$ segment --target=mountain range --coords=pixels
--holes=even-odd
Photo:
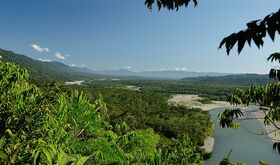
[[[219,76],[232,75],[231,73],[227,73],[209,72],[203,72],[185,71],[179,71],[173,70],[167,71],[169,70],[163,71],[147,71],[135,72],[124,69],[120,69],[118,70],[111,70],[99,71],[95,71],[95,73],[103,75],[113,76],[120,77],[132,77],[130,76],[137,77],[148,78],[167,79],[178,79],[192,77],[215,76]]]
[[[139,79],[181,79],[184,81],[188,81],[188,78],[197,78],[198,81],[203,81],[203,77],[217,79],[225,80],[222,78],[225,77],[227,81],[236,80],[236,78],[248,79],[252,78],[252,80],[265,79],[266,75],[248,74],[244,74],[240,76],[229,76],[233,74],[228,73],[206,72],[182,71],[150,71],[134,72],[126,69],[114,70],[94,71],[90,69],[83,67],[76,67],[70,66],[60,62],[55,61],[49,62],[45,62],[33,59],[27,56],[15,53],[11,51],[0,49],[0,57],[1,55],[4,62],[13,62],[27,69],[30,75],[31,80],[36,82],[41,83],[56,81],[62,81],[60,82],[80,80],[112,78]]]
[[[45,62],[33,59],[24,55],[17,54],[11,51],[0,49],[0,56],[2,57],[2,61],[7,62],[12,62],[17,64],[27,69],[30,76],[30,79],[37,82],[40,81],[39,83],[58,81],[65,82],[65,81],[80,80],[97,78],[102,77],[102,76],[95,74],[86,68],[72,67],[57,61],[51,62]]]

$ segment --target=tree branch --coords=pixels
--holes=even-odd
[[[250,47],[252,39],[258,48],[262,47],[264,43],[263,39],[268,34],[272,40],[273,42],[275,38],[275,34],[277,31],[279,35],[280,33],[280,10],[279,10],[275,13],[273,13],[268,15],[262,20],[255,20],[251,22],[247,23],[247,29],[239,31],[240,32],[234,33],[233,33],[222,40],[218,48],[222,48],[223,45],[225,45],[228,56],[230,52],[237,42],[237,46],[238,54],[241,52],[246,42],[247,42]]]
[[[198,0],[145,0],[145,5],[150,9],[152,9],[154,3],[156,3],[158,7],[158,11],[159,10],[163,7],[163,8],[167,8],[169,10],[174,10],[178,11],[180,7],[184,7],[183,6],[187,7],[191,1],[195,4],[193,5],[196,6],[198,5]]]

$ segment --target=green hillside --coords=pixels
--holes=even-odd
[[[0,50],[0,55],[2,56],[2,60],[5,62],[13,62],[27,69],[30,75],[31,81],[36,82],[36,84],[44,84],[47,82],[59,81],[61,82],[77,80],[92,79],[100,76],[97,76],[99,75],[89,73],[86,69],[81,68],[71,67],[62,63],[58,62],[44,62],[37,60],[35,60],[24,55],[17,54],[12,51],[8,51],[1,49]]]

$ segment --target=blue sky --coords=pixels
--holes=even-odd
[[[183,8],[177,12],[164,10],[151,12],[144,6],[144,0],[108,0],[104,1],[96,0],[1,0],[0,11],[0,48],[12,50],[18,53],[27,55],[35,59],[50,60],[57,60],[70,65],[84,66],[96,70],[127,68],[134,71],[147,70],[159,70],[163,69],[170,70],[179,69],[195,71],[227,72],[234,73],[267,73],[273,64],[265,62],[268,55],[279,50],[279,35],[274,43],[268,38],[263,48],[259,50],[254,46],[250,49],[247,45],[239,57],[235,50],[228,57],[223,49],[217,49],[222,38],[232,33],[245,28],[247,22],[261,18],[270,13],[276,11],[280,8],[280,1],[272,0],[200,0],[198,7]]]

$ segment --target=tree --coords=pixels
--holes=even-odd
[[[273,124],[275,126],[275,130],[272,132],[280,131],[280,125],[276,122],[280,121],[280,86],[279,81],[275,83],[269,84],[262,86],[253,86],[248,89],[244,91],[238,90],[235,93],[228,96],[228,101],[233,104],[239,105],[243,105],[248,106],[251,102],[255,102],[261,107],[258,109],[264,113],[264,124],[267,125]],[[222,40],[219,47],[220,48],[225,45],[226,51],[228,56],[235,44],[237,44],[237,48],[238,54],[241,52],[246,42],[247,42],[250,47],[252,39],[256,46],[260,49],[264,43],[263,39],[268,35],[274,41],[276,32],[280,33],[280,8],[277,12],[267,15],[264,19],[260,20],[255,20],[247,23],[247,29],[232,34]],[[235,109],[228,109],[223,112],[220,116],[220,125],[231,127],[235,127],[240,123],[233,119],[237,119],[243,115],[240,108]],[[274,79],[280,81],[280,71],[279,67],[275,67],[270,70],[269,74],[269,78]],[[267,59],[267,61],[276,61],[280,64],[280,53],[272,53]],[[280,153],[280,142],[277,138],[272,148]]]
[[[91,101],[85,93],[74,90],[67,92],[62,91],[59,84],[51,84],[46,89],[39,88],[33,84],[28,83],[29,75],[26,69],[20,67],[14,63],[4,62],[0,61],[0,147],[0,164],[8,165],[13,164],[31,164],[35,165],[40,164],[58,165],[67,164],[71,165],[94,164],[168,164],[172,163],[197,164],[203,164],[202,150],[192,143],[191,139],[187,135],[177,139],[172,139],[168,148],[158,148],[160,136],[151,129],[144,129],[131,130],[125,122],[118,124],[111,124],[106,106],[101,97],[95,99]]]
[[[253,86],[248,89],[244,91],[238,89],[235,93],[228,95],[228,101],[233,104],[238,105],[243,105],[248,106],[252,102],[258,103],[261,111],[265,114],[264,121],[264,125],[272,124],[275,126],[276,130],[280,130],[280,126],[275,122],[280,121],[280,82],[269,84],[262,86]],[[269,14],[262,19],[254,20],[248,23],[247,24],[247,28],[238,32],[232,34],[224,38],[219,45],[219,49],[225,45],[227,56],[237,43],[237,50],[239,55],[242,50],[246,42],[251,46],[252,40],[259,49],[263,46],[264,42],[263,39],[268,35],[274,41],[276,32],[280,33],[280,8],[277,12]],[[220,115],[220,125],[223,127],[227,126],[235,128],[239,126],[239,122],[235,120],[244,115],[239,107],[235,109],[227,109],[222,113]],[[157,0],[157,4],[159,11],[163,7],[169,10],[177,10],[184,5],[186,8],[189,4],[190,0]],[[269,77],[276,80],[280,81],[280,70],[279,67],[275,67],[270,70]],[[267,61],[278,61],[280,64],[280,53],[275,53],[270,55],[267,59]],[[149,8],[151,8],[155,0],[146,0],[145,3]],[[272,149],[278,149],[280,154],[280,142],[275,142]],[[195,7],[197,4],[197,0],[193,0]]]
[[[279,66],[277,67],[271,68],[270,72],[269,73],[269,77],[270,79],[274,79],[280,81],[280,70]],[[271,62],[275,61],[279,61],[277,62],[280,63],[280,53],[278,52],[276,53],[274,53],[270,55],[267,59],[267,61],[271,61]]]

